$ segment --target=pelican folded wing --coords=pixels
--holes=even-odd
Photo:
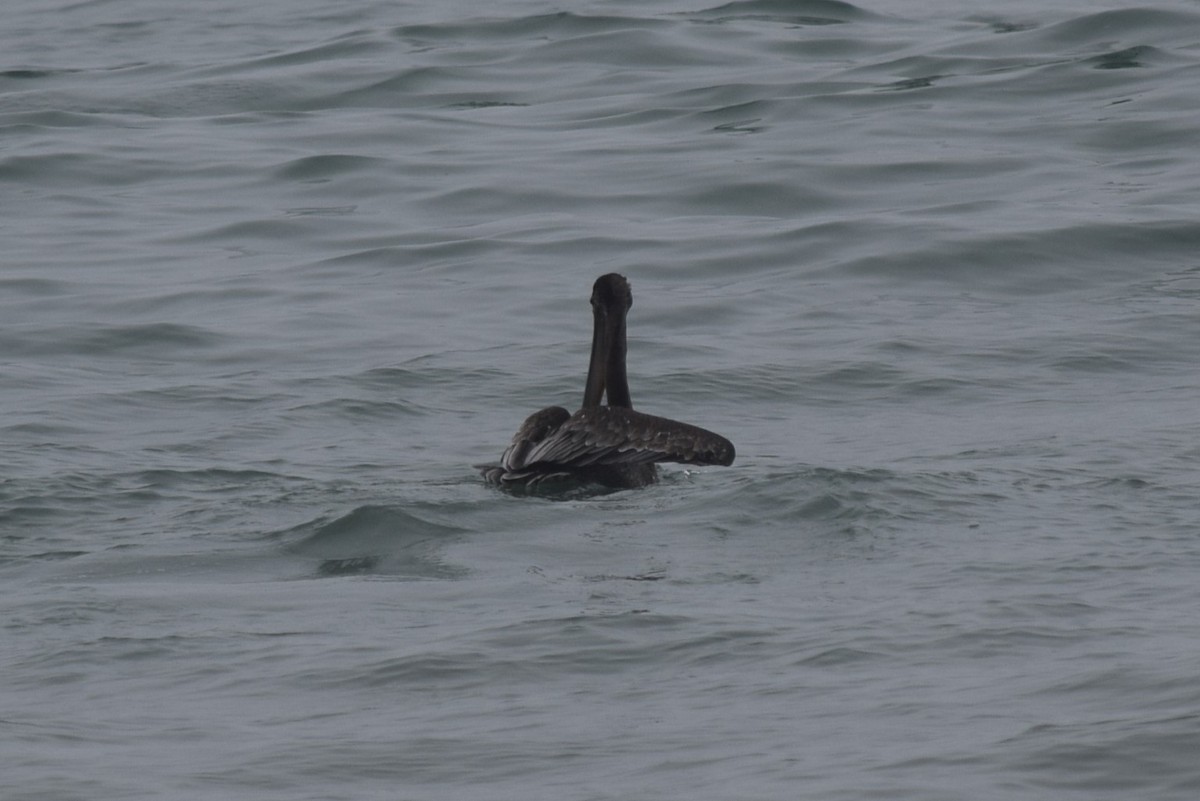
[[[525,465],[552,464],[567,467],[585,467],[594,465],[643,464],[667,462],[708,465],[731,465],[735,456],[734,446],[726,438],[696,426],[619,407],[599,406],[580,410],[526,454]]]

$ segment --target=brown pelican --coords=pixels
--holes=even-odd
[[[558,405],[544,408],[526,419],[501,457],[501,464],[478,466],[487,481],[505,486],[530,487],[551,481],[594,483],[617,488],[641,487],[657,480],[656,462],[731,465],[736,453],[730,440],[698,427],[633,410],[626,375],[626,316],[633,303],[630,287],[624,276],[612,273],[596,279],[591,298],[594,322],[591,356],[581,410],[572,415]],[[606,393],[608,406],[600,405]]]

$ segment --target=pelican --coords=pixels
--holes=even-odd
[[[582,405],[574,415],[560,406],[549,406],[526,418],[498,463],[478,466],[487,482],[509,487],[536,487],[548,482],[594,483],[614,488],[636,488],[656,482],[658,462],[709,465],[731,465],[736,455],[732,442],[703,428],[633,410],[626,373],[626,316],[633,303],[630,287],[625,277],[612,272],[595,280],[591,298],[594,325],[591,354]],[[600,405],[606,395],[608,405]]]

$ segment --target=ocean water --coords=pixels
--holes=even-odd
[[[9,2],[0,45],[0,797],[16,801],[138,799],[946,799],[1196,799],[1200,791],[1200,8],[1193,2],[842,2],[819,0],[497,2]],[[638,408],[715,429],[738,446],[732,468],[666,468],[662,483],[644,490],[519,497],[485,486],[470,465],[496,459],[523,417],[546,404],[577,405],[589,354],[591,281],[610,270],[630,277],[630,385]]]

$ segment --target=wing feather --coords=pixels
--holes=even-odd
[[[511,443],[502,456],[501,463],[504,469],[511,472],[521,470],[532,461],[529,457],[532,451],[569,420],[570,416],[566,409],[558,406],[551,406],[534,413],[525,420],[514,436]]]
[[[725,438],[699,427],[665,418],[648,415],[628,408],[601,406],[581,410],[561,424],[544,439],[525,453],[524,464],[546,463],[572,467],[584,467],[596,465],[645,464],[664,462],[728,465],[735,459],[735,447]]]
[[[734,445],[725,438],[697,426],[641,413],[628,408],[604,406],[586,408],[571,416],[563,407],[544,408],[526,419],[503,454],[500,465],[478,465],[486,480],[496,484],[535,486],[564,479],[593,480],[617,486],[639,486],[653,480],[653,464],[664,462],[709,465],[730,465],[735,459]]]

